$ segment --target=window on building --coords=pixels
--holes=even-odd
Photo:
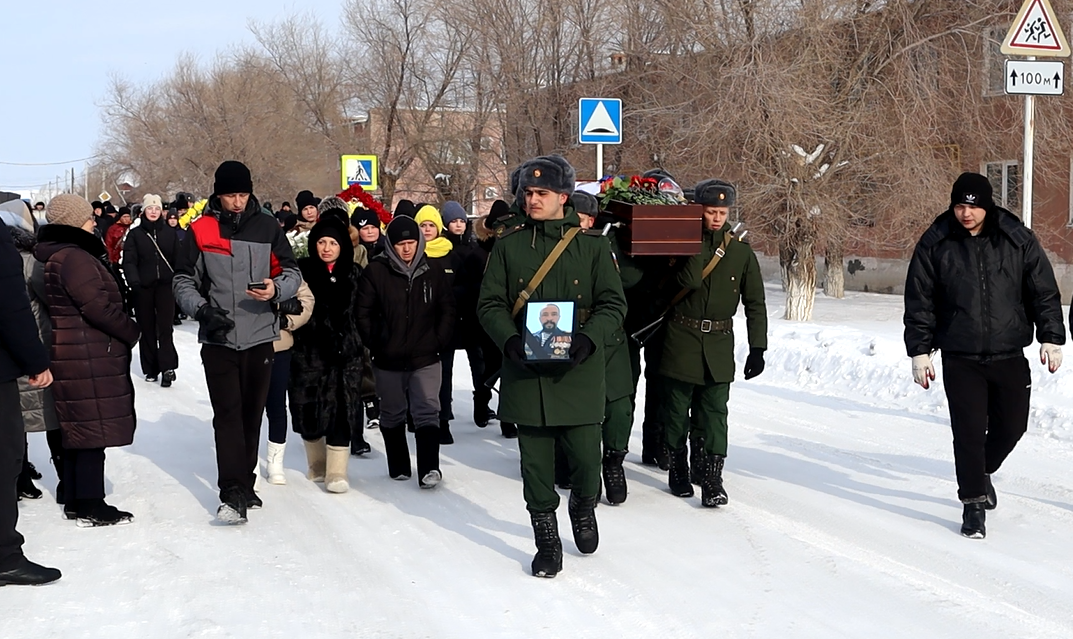
[[[1001,51],[1001,45],[1006,35],[1007,27],[990,27],[983,32],[984,64],[984,87],[983,96],[989,96],[1004,95],[1005,89],[1005,70],[1004,63],[1006,58]]]
[[[922,94],[929,95],[938,91],[940,66],[938,49],[930,44],[924,44],[910,51],[910,59],[918,89]]]
[[[985,163],[985,174],[992,186],[994,193],[994,199],[997,204],[1015,213],[1019,213],[1021,204],[1021,167],[1017,161],[998,161]]]

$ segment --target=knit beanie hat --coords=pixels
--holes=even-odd
[[[311,191],[307,190],[303,190],[296,195],[296,206],[299,213],[307,206],[317,206],[321,203],[320,199],[315,197]]]
[[[406,240],[420,240],[422,237],[418,223],[412,217],[403,216],[394,218],[387,228],[387,235],[390,243],[394,245]]]
[[[435,224],[438,233],[443,233],[444,223],[439,212],[432,205],[423,205],[414,218],[419,227],[423,222],[431,222]]]
[[[213,195],[243,193],[252,193],[253,189],[251,171],[241,162],[229,160],[220,164],[215,173],[213,191]]]
[[[82,227],[85,223],[93,218],[93,208],[87,200],[75,194],[61,194],[52,198],[46,206],[46,221],[50,224],[56,224],[75,227]]]
[[[320,238],[329,237],[335,240],[340,245],[340,254],[338,261],[348,263],[353,261],[353,248],[347,227],[334,215],[327,215],[317,222],[310,231],[308,240],[309,252],[311,256],[316,255],[316,244]]]
[[[392,216],[397,217],[401,216],[413,218],[416,212],[416,208],[413,202],[404,198],[398,202]]]
[[[143,197],[142,206],[143,211],[151,206],[155,206],[162,209],[163,208],[161,196],[157,195],[151,194],[147,194]]]
[[[460,203],[456,201],[446,201],[442,207],[441,216],[444,226],[449,225],[452,221],[459,220],[467,221],[467,216],[466,211]]]
[[[985,209],[989,211],[994,207],[992,185],[986,177],[978,173],[965,172],[958,177],[953,186],[951,194],[951,208],[959,204],[965,204]]]
[[[351,217],[351,221],[352,225],[360,230],[362,228],[366,226],[379,226],[380,224],[379,220],[375,212],[362,208],[356,208]]]

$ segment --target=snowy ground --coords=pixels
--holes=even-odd
[[[49,498],[20,504],[29,557],[64,570],[64,579],[47,588],[4,588],[0,593],[0,638],[58,637],[666,637],[1073,637],[1073,556],[1069,541],[1073,520],[1073,430],[1073,360],[1055,376],[1046,375],[1030,347],[1035,388],[1031,429],[995,480],[1001,505],[989,515],[987,540],[966,540],[958,534],[960,518],[941,380],[928,392],[913,385],[901,342],[901,298],[851,293],[842,301],[818,298],[813,324],[782,322],[782,293],[769,287],[771,348],[765,375],[732,387],[730,454],[725,475],[731,505],[713,511],[668,495],[664,473],[640,465],[640,422],[626,463],[631,496],[623,506],[598,508],[601,547],[594,556],[579,556],[571,541],[564,505],[560,510],[565,571],[552,581],[528,576],[533,545],[518,474],[516,441],[502,440],[495,425],[481,431],[471,424],[467,388],[456,391],[455,445],[443,449],[444,484],[432,492],[388,479],[379,432],[367,431],[375,452],[350,464],[351,493],[333,496],[303,479],[304,454],[295,436],[287,452],[288,486],[261,486],[265,506],[243,527],[215,527],[216,490],[211,415],[191,325],[178,333],[182,367],[171,391],[137,381],[140,427],[134,446],[109,452],[107,475],[111,502],[136,514],[133,526],[79,530]],[[56,485],[43,436],[34,435],[29,449],[49,491]]]

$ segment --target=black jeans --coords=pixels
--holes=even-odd
[[[274,356],[266,406],[265,405],[269,428],[268,440],[274,443],[281,444],[286,443],[287,427],[287,389],[290,375],[291,351],[276,352]]]
[[[173,339],[173,322],[175,310],[175,301],[170,284],[157,283],[150,287],[140,288],[136,300],[136,318],[141,331],[139,343],[140,359],[142,371],[145,375],[157,375],[164,371],[175,370],[178,366],[178,358]]]
[[[23,556],[22,551],[23,537],[17,532],[18,506],[17,481],[22,469],[25,435],[17,381],[12,380],[0,383],[0,570],[12,568],[20,562]]]
[[[483,350],[479,344],[475,343],[465,348],[468,358],[472,382],[474,389],[473,396],[474,414],[475,418],[479,410],[487,409],[491,396],[492,391],[484,383],[486,379],[485,370],[485,364]],[[452,395],[453,387],[453,373],[455,354],[455,350],[449,350],[441,354],[441,384],[439,394],[440,407],[439,418],[443,421],[454,420]]]
[[[1031,377],[1027,360],[1021,357],[983,363],[979,361],[949,356],[943,356],[943,380],[949,404],[959,499],[963,501],[977,499],[987,495],[986,476],[997,471],[1026,431],[1030,405]]]
[[[204,344],[201,352],[213,414],[213,422],[218,470],[218,486],[221,492],[229,488],[244,488],[252,492],[256,476],[261,425],[271,377],[274,356],[272,343],[264,343],[239,352],[225,346]]]
[[[71,504],[73,500],[88,500],[103,499],[105,495],[104,471],[105,467],[105,448],[95,449],[65,449],[63,459],[64,466],[63,473],[65,502]]]

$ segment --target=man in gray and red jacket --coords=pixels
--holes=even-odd
[[[172,282],[177,305],[200,323],[199,340],[213,412],[221,504],[216,515],[225,523],[245,523],[247,507],[258,508],[262,505],[254,490],[261,423],[271,376],[274,342],[279,336],[279,322],[272,303],[293,298],[302,282],[295,258],[281,228],[273,217],[264,214],[253,193],[251,171],[240,162],[226,160],[216,169],[213,193],[201,217],[192,222],[183,244]]]

